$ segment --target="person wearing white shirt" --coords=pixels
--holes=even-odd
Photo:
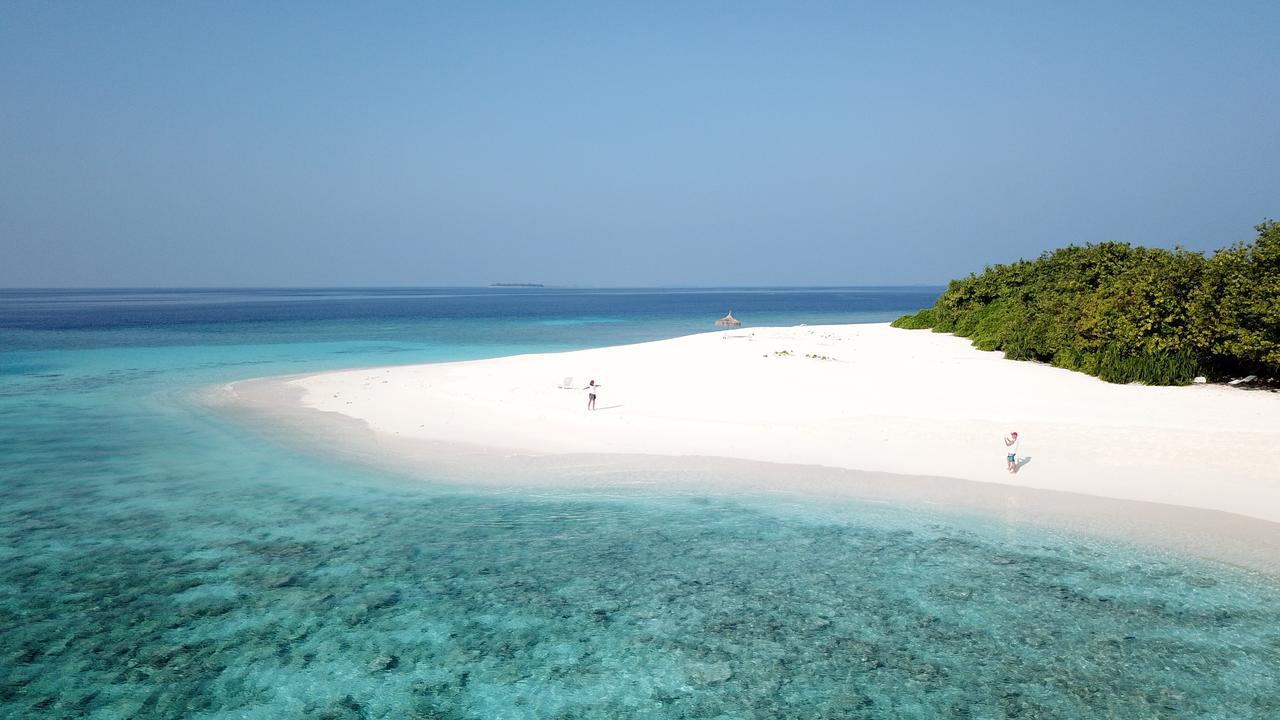
[[[1008,435],[1004,437],[1003,441],[1006,448],[1007,470],[1011,473],[1017,473],[1017,456],[1019,448],[1019,437],[1017,432],[1013,431]]]

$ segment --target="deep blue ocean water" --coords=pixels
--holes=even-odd
[[[475,358],[643,341],[705,330],[729,308],[748,325],[882,321],[933,303],[939,288],[711,290],[397,289],[362,290],[0,291],[0,717],[27,718],[1104,718],[1280,718],[1280,587],[1275,580],[1218,564],[924,508],[848,502],[774,505],[756,498],[460,490],[447,479],[395,477],[279,446],[194,401],[202,387],[242,378],[345,367]]]

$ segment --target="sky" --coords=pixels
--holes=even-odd
[[[8,0],[0,4],[0,287],[429,286],[525,282],[587,286],[870,285],[932,284],[1067,244],[1108,241],[1209,250],[1254,237],[1252,226],[1280,210],[1280,2],[965,3],[543,2],[93,2]]]

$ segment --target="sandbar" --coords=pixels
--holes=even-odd
[[[565,478],[567,467],[593,467],[594,477],[640,478],[642,467],[664,466],[668,477],[683,474],[694,489],[726,468],[754,490],[830,492],[904,499],[926,497],[952,504],[1018,509],[1020,516],[1089,516],[1094,525],[1151,525],[1138,535],[1178,534],[1189,547],[1230,529],[1237,554],[1275,554],[1280,520],[1280,394],[1208,384],[1173,388],[1110,384],[1086,375],[977,350],[964,338],[879,324],[737,329],[624,346],[460,362],[361,369],[232,383],[221,389],[236,404],[270,414],[283,427],[315,422],[329,427],[328,437],[355,438],[346,448],[373,462],[442,469],[485,468],[472,476]],[[1002,438],[1013,429],[1020,433],[1020,470],[1007,473]],[[588,380],[600,383],[596,411],[586,410]]]

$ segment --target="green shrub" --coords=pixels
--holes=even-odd
[[[926,308],[914,314],[901,317],[891,323],[892,327],[904,329],[924,329],[931,328],[934,324],[934,311],[930,308]]]
[[[1256,227],[1258,235],[1253,243],[1231,246],[1208,257],[1196,252],[1144,248],[1117,243],[1071,246],[1043,254],[1035,260],[988,267],[983,272],[952,281],[933,307],[896,319],[894,327],[948,332],[971,339],[979,349],[1004,351],[1010,359],[1043,361],[1119,383],[1184,384],[1202,372],[1218,377],[1234,373],[1280,376],[1280,223],[1268,220]]]
[[[1128,383],[1137,382],[1150,385],[1175,385],[1186,384],[1199,374],[1198,364],[1192,353],[1184,352],[1128,354],[1122,351],[1109,349],[1099,356],[1096,375],[1106,381],[1116,383]]]

